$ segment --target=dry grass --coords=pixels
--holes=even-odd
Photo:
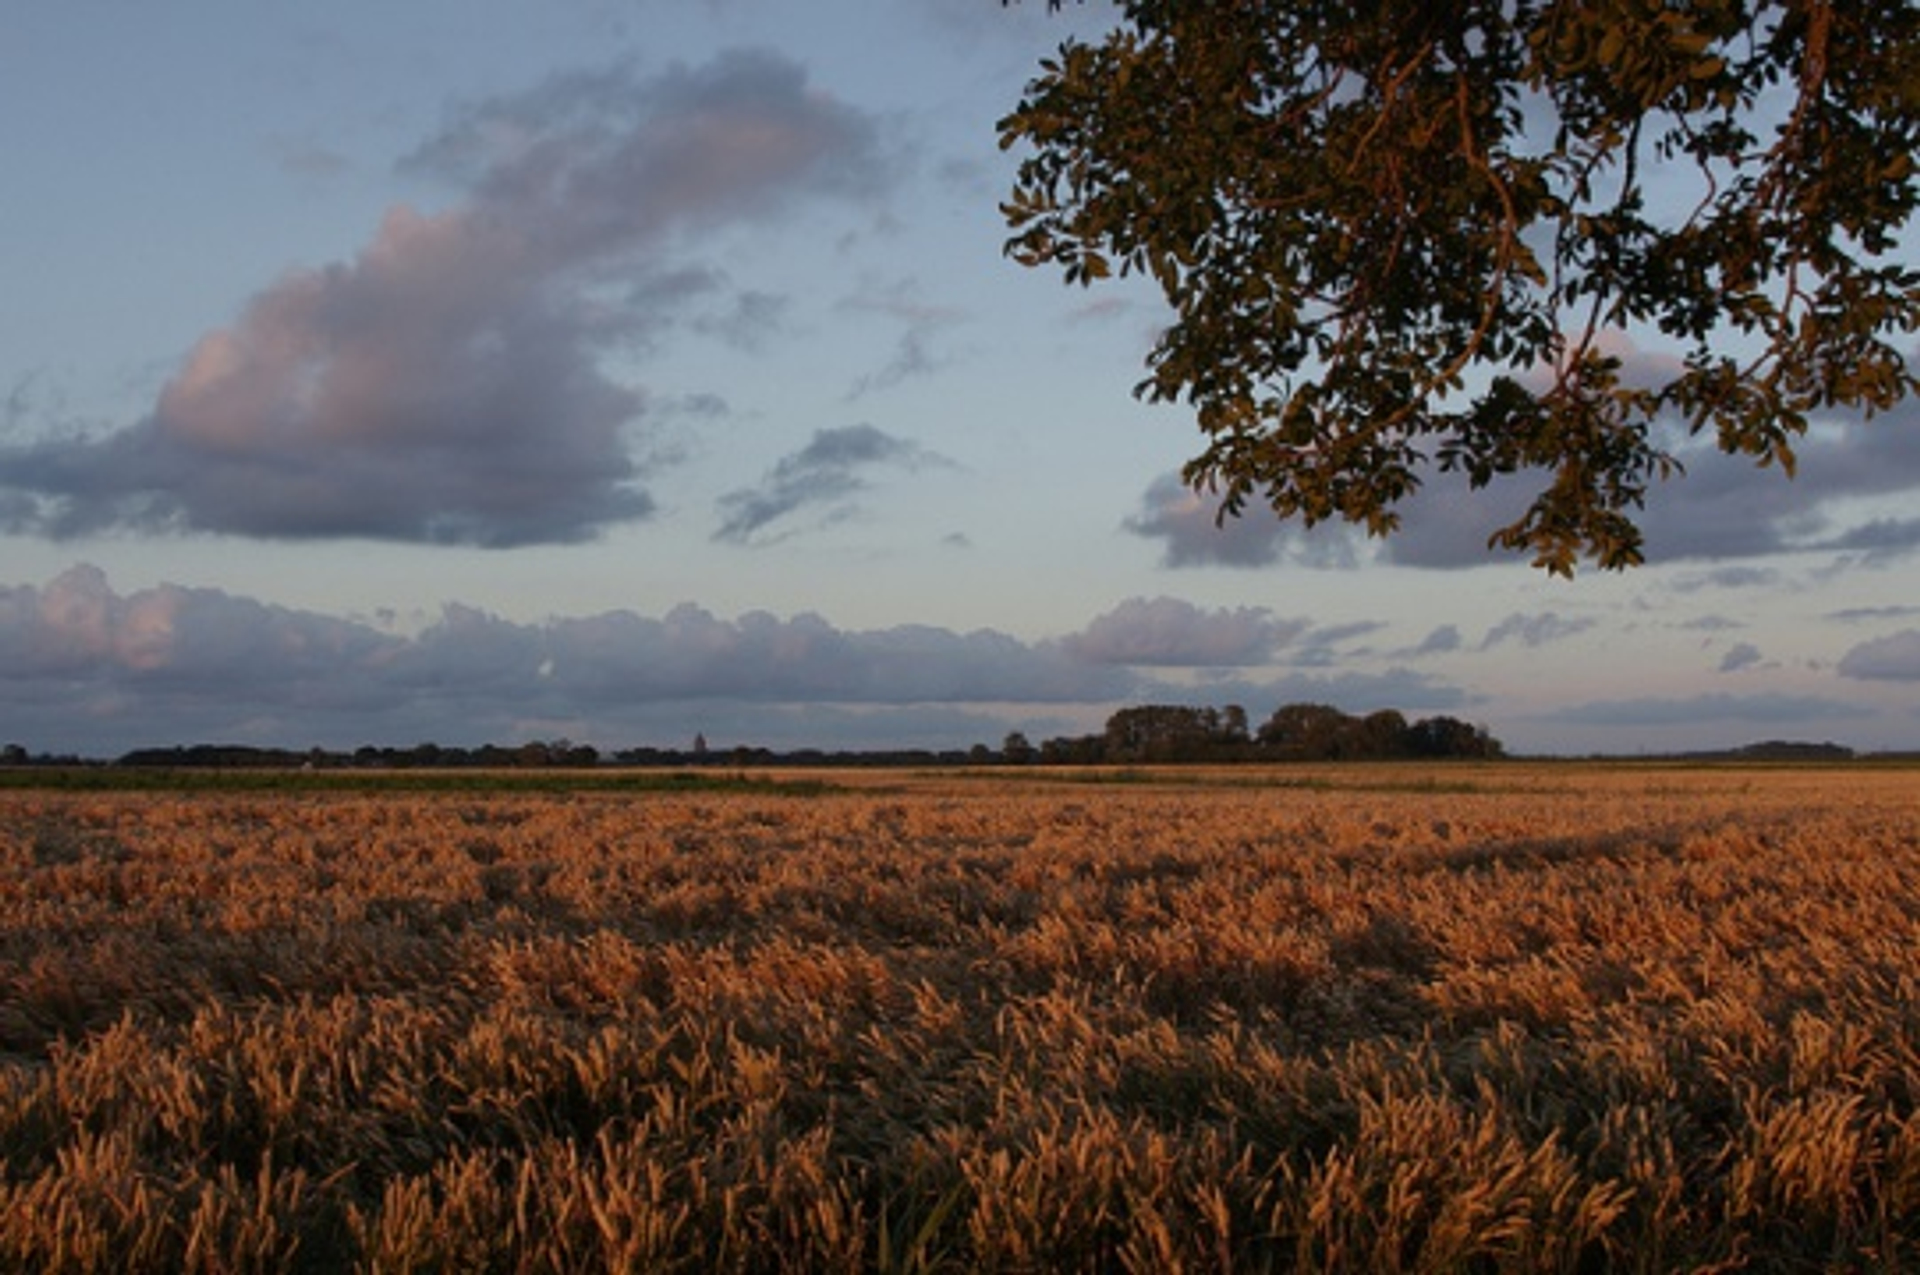
[[[1920,1266],[1920,791],[1911,771],[1505,767],[1335,770],[1092,785],[1024,778],[929,780],[837,794],[0,794],[0,1268],[37,1270],[692,1271],[1443,1271],[1902,1270]]]

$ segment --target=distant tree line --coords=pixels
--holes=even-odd
[[[605,764],[651,768],[718,767],[865,767],[954,765],[997,761],[997,756],[980,744],[969,750],[928,750],[914,749],[831,751],[810,748],[783,751],[755,746],[709,748],[702,742],[689,749],[637,747],[610,752],[564,740],[535,740],[516,745],[445,746],[429,742],[407,747],[362,746],[351,751],[204,744],[142,748],[121,755],[112,764],[129,767],[192,769],[581,769]],[[78,759],[30,759],[22,749],[13,764],[27,765],[56,760],[73,765]]]
[[[1250,729],[1244,709],[1231,705],[1222,708],[1152,705],[1120,709],[1098,734],[1050,739],[1036,745],[1018,730],[1006,736],[1000,749],[977,743],[969,749],[781,750],[745,745],[711,749],[700,738],[689,748],[636,747],[605,753],[591,745],[535,740],[518,745],[444,746],[429,742],[403,748],[366,745],[350,751],[203,744],[136,749],[113,760],[33,751],[17,743],[0,744],[0,768],[87,768],[105,765],[184,769],[555,769],[613,765],[640,768],[884,768],[983,765],[1108,765],[1505,757],[1504,746],[1484,729],[1443,715],[1409,722],[1394,709],[1355,716],[1321,704],[1294,704],[1281,707],[1257,729]],[[1727,749],[1633,754],[1634,758],[1700,762],[1816,763],[1853,761],[1864,755],[1831,741],[1767,740]],[[1920,753],[1910,750],[1864,754],[1874,760],[1914,760]]]
[[[424,743],[407,748],[364,746],[349,752],[320,749],[297,750],[269,747],[206,744],[145,748],[131,751],[118,758],[116,764],[135,767],[287,769],[351,768],[384,769],[433,768],[526,768],[591,767],[601,763],[601,751],[590,745],[577,745],[565,740],[534,741],[515,746],[488,744],[470,748]]]
[[[1020,732],[1009,733],[999,751],[980,743],[967,750],[776,750],[758,746],[709,747],[703,735],[686,748],[635,747],[609,753],[564,739],[530,741],[517,745],[444,746],[429,742],[403,748],[366,745],[350,751],[211,744],[139,748],[118,757],[114,765],[151,768],[300,769],[527,769],[586,768],[609,764],[638,767],[904,767],[909,766],[1162,764],[1501,757],[1505,749],[1484,729],[1444,715],[1410,722],[1395,709],[1355,716],[1322,704],[1289,704],[1254,729],[1243,707],[1137,706],[1115,711],[1099,734],[1049,739],[1035,746]],[[0,751],[0,765],[77,764],[81,758],[34,756],[17,744]]]
[[[1002,761],[1014,764],[1162,764],[1502,757],[1505,748],[1483,728],[1444,715],[1409,722],[1401,712],[1389,709],[1358,717],[1324,704],[1298,703],[1282,706],[1257,728],[1251,728],[1245,709],[1233,704],[1222,708],[1160,705],[1130,707],[1112,714],[1101,734],[1051,739],[1035,747],[1018,732],[1008,737],[1002,749]]]

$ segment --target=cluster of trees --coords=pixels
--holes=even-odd
[[[1100,764],[1354,760],[1429,758],[1498,758],[1505,748],[1483,728],[1444,715],[1410,722],[1400,711],[1388,709],[1357,717],[1325,704],[1297,703],[1281,707],[1256,729],[1250,729],[1245,709],[1233,704],[1223,708],[1158,705],[1131,707],[1111,715],[1102,734],[1048,740],[1036,748],[1018,733],[1008,736],[1000,759],[1011,764]]]

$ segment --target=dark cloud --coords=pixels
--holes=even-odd
[[[1920,629],[1908,629],[1856,645],[1843,656],[1836,670],[1844,677],[1867,680],[1920,681]]]
[[[419,637],[393,676],[415,688],[446,680],[466,688],[537,677],[541,691],[575,706],[616,706],[623,703],[720,699],[756,702],[905,703],[1000,701],[1075,701],[1115,692],[1123,683],[1046,645],[1032,646],[991,630],[964,634],[922,626],[848,632],[811,613],[784,619],[756,610],[729,621],[688,603],[655,620],[624,611],[523,626],[454,606]]]
[[[734,348],[750,353],[761,353],[785,330],[792,303],[788,297],[753,289],[747,289],[734,294],[723,312],[697,317],[693,322],[694,331],[717,337]]]
[[[1463,644],[1462,634],[1454,624],[1445,624],[1436,627],[1417,645],[1401,653],[1404,657],[1411,658],[1451,653],[1460,650]]]
[[[1524,478],[1502,478],[1483,489],[1471,489],[1453,475],[1429,474],[1428,481],[1398,507],[1402,520],[1400,528],[1380,542],[1381,560],[1406,567],[1447,570],[1525,561],[1524,557],[1490,547],[1489,539],[1498,528],[1520,518],[1528,499]]]
[[[1140,697],[1153,702],[1181,702],[1220,705],[1236,703],[1251,709],[1256,725],[1274,709],[1288,704],[1309,703],[1327,704],[1356,715],[1389,708],[1417,716],[1469,712],[1473,699],[1457,686],[1405,667],[1392,667],[1382,671],[1294,672],[1275,678],[1212,679],[1199,684],[1166,682],[1141,687]]]
[[[953,463],[917,444],[864,424],[817,431],[805,447],[780,459],[758,485],[725,494],[719,501],[724,516],[713,540],[748,545],[768,526],[803,510],[821,510],[825,521],[839,521],[852,513],[854,499],[870,486],[866,474],[877,468],[900,468],[911,472],[930,467],[947,467]]]
[[[1877,560],[1902,555],[1920,544],[1920,521],[1901,519],[1855,522],[1844,513],[1848,501],[1905,496],[1920,486],[1920,412],[1912,404],[1871,421],[1821,422],[1795,443],[1796,475],[1790,479],[1776,467],[1760,468],[1746,458],[1721,454],[1708,443],[1696,441],[1678,450],[1688,472],[1652,489],[1643,521],[1649,562],[1691,559],[1740,559],[1793,551],[1849,551]]]
[[[1774,568],[1749,565],[1728,565],[1701,570],[1690,571],[1674,580],[1674,587],[1681,592],[1690,592],[1709,588],[1736,589],[1772,588],[1780,584],[1781,572]]]
[[[1592,628],[1595,622],[1591,619],[1562,617],[1557,612],[1513,613],[1491,627],[1481,642],[1480,649],[1487,650],[1510,641],[1532,648],[1546,645],[1566,639]]]
[[[1286,565],[1332,570],[1350,570],[1370,562],[1431,569],[1454,569],[1510,562],[1511,556],[1489,549],[1488,538],[1497,527],[1518,517],[1525,504],[1518,480],[1506,480],[1487,489],[1472,492],[1438,475],[1398,507],[1402,526],[1388,537],[1371,538],[1357,525],[1335,519],[1309,528],[1297,520],[1282,520],[1254,498],[1238,517],[1218,519],[1219,499],[1192,489],[1171,475],[1155,481],[1142,496],[1140,509],[1123,522],[1126,531],[1163,542],[1162,565],[1171,568],[1222,566],[1252,568]]]
[[[1352,567],[1360,561],[1355,539],[1345,527],[1329,526],[1306,529],[1279,520],[1263,507],[1248,508],[1242,516],[1218,519],[1218,501],[1195,491],[1172,475],[1155,480],[1142,496],[1139,511],[1124,520],[1123,528],[1138,536],[1162,541],[1162,565],[1171,568],[1204,567],[1262,568],[1289,562],[1311,566]]]
[[[988,629],[965,633],[925,626],[846,631],[813,614],[783,619],[758,611],[729,620],[687,604],[654,619],[625,611],[523,624],[455,603],[417,634],[399,635],[368,624],[265,605],[216,590],[165,585],[120,596],[96,567],[75,567],[42,587],[0,587],[0,721],[8,742],[110,755],[141,744],[226,739],[275,745],[509,741],[558,733],[615,745],[690,739],[695,723],[749,722],[837,705],[870,718],[865,734],[784,738],[775,729],[739,732],[753,742],[828,745],[851,737],[884,742],[882,722],[918,712],[924,720],[996,720],[985,706],[1118,704],[1131,698],[1142,682],[1128,671],[1089,663],[1060,642],[1029,643]]]
[[[1920,615],[1920,606],[1908,605],[1847,608],[1827,613],[1824,618],[1844,623],[1875,622],[1904,619]]]
[[[203,336],[166,384],[149,416],[120,432],[0,448],[0,528],[56,537],[120,528],[295,538],[350,536],[488,545],[578,541],[653,509],[630,435],[645,413],[644,394],[609,378],[599,360],[720,286],[713,278],[671,260],[680,239],[726,223],[768,217],[806,194],[871,195],[890,179],[868,119],[810,88],[797,64],[771,53],[738,53],[642,79],[626,68],[558,77],[527,93],[463,109],[406,163],[411,170],[458,182],[464,197],[442,213],[396,207],[353,261],[291,273],[254,296],[233,326]],[[775,300],[746,292],[718,320],[737,341],[765,335],[778,316]],[[629,304],[609,307],[605,288],[623,276],[634,281]]]
[[[1226,667],[1257,665],[1272,661],[1277,650],[1305,630],[1304,622],[1277,619],[1265,608],[1203,609],[1176,598],[1131,598],[1090,622],[1085,628],[1063,640],[1063,646],[1077,658],[1095,664],[1123,666]]]
[[[1720,672],[1725,673],[1735,672],[1758,665],[1763,659],[1761,651],[1751,643],[1741,642],[1734,645],[1725,652],[1718,666]]]
[[[865,196],[887,185],[893,177],[869,118],[809,87],[801,65],[772,51],[733,51],[700,66],[676,65],[653,77],[638,78],[626,67],[558,75],[528,92],[457,110],[442,133],[416,150],[402,166],[471,187],[477,204],[526,233],[529,250],[566,265],[592,260],[673,229],[701,229],[715,222],[762,218],[783,210],[796,191]]]
[[[1353,648],[1348,645],[1355,640],[1377,632],[1387,627],[1383,621],[1362,621],[1315,627],[1307,631],[1299,640],[1293,662],[1308,666],[1324,666],[1339,662],[1356,654],[1368,654],[1367,648]]]
[[[1857,565],[1879,565],[1920,550],[1920,519],[1897,516],[1866,517],[1854,512],[1860,501],[1910,499],[1920,488],[1920,403],[1911,402],[1871,421],[1818,421],[1796,445],[1797,478],[1718,451],[1709,440],[1682,440],[1674,449],[1686,472],[1649,486],[1645,509],[1637,513],[1649,564],[1707,561],[1732,563],[1788,552],[1818,551],[1845,554]],[[1215,527],[1216,502],[1169,477],[1154,482],[1124,526],[1137,535],[1164,542],[1163,564],[1170,567],[1303,565],[1344,570],[1368,560],[1416,568],[1459,569],[1517,560],[1512,554],[1488,547],[1491,534],[1520,517],[1548,476],[1528,473],[1501,477],[1484,489],[1471,489],[1452,475],[1428,472],[1425,484],[1397,507],[1403,523],[1393,535],[1371,543],[1351,525],[1335,523],[1310,529],[1277,519],[1255,501],[1242,516]],[[1694,577],[1697,583],[1726,587],[1765,586],[1773,581],[1764,568],[1726,565]]]
[[[1891,562],[1905,557],[1920,547],[1920,519],[1886,519],[1872,520],[1843,530],[1820,544],[1819,548],[1860,554],[1864,565],[1875,565]]]
[[[891,357],[880,368],[857,379],[847,396],[850,401],[938,371],[950,361],[935,348],[935,334],[959,321],[964,316],[956,309],[932,303],[919,296],[919,283],[908,278],[884,289],[863,291],[841,303],[840,309],[847,312],[876,314],[894,323],[899,331]]]
[[[753,611],[729,620],[687,603],[654,618],[622,610],[524,624],[453,602],[417,633],[272,606],[217,590],[165,585],[118,594],[98,569],[82,565],[41,586],[0,587],[0,742],[110,756],[143,744],[228,741],[280,746],[508,742],[562,735],[607,746],[690,741],[694,732],[780,746],[963,745],[1052,721],[1060,734],[1090,729],[1120,705],[1148,702],[1240,703],[1261,714],[1287,702],[1328,702],[1356,712],[1387,706],[1421,712],[1452,711],[1465,701],[1459,689],[1407,669],[1298,672],[1275,678],[1233,674],[1288,646],[1302,626],[1255,609],[1208,610],[1161,598],[1124,603],[1067,639],[1026,641],[990,629],[967,632],[917,625],[850,631],[809,613],[786,618]]]

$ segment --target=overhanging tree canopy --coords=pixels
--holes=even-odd
[[[1819,411],[1883,411],[1920,387],[1893,341],[1920,328],[1920,276],[1901,237],[1916,208],[1915,150],[1920,144],[1920,10],[1909,0],[1504,0],[1416,5],[1288,0],[1124,0],[1122,21],[1098,44],[1068,39],[1000,125],[1003,145],[1028,147],[1005,211],[1017,261],[1061,266],[1070,283],[1144,271],[1164,290],[1175,317],[1149,355],[1145,399],[1190,404],[1209,443],[1183,475],[1233,516],[1255,499],[1309,524],[1341,516],[1382,535],[1398,527],[1397,505],[1433,467],[1483,487],[1499,475],[1533,473],[1539,490],[1524,514],[1489,539],[1563,575],[1584,558],[1615,569],[1643,560],[1637,511],[1651,481],[1677,470],[1668,423],[1791,474],[1795,440]],[[1658,343],[1676,352],[1663,379],[1625,368],[1624,342]]]

